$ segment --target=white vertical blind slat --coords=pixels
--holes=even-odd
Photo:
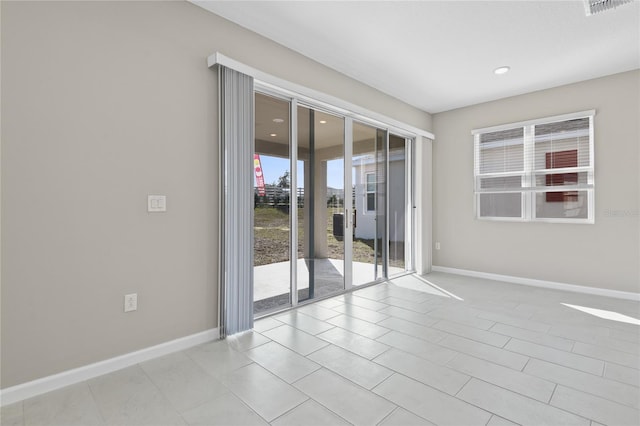
[[[223,191],[221,211],[223,216],[220,232],[220,267],[224,269],[221,274],[220,335],[224,337],[253,328],[253,210],[252,205],[253,197],[252,164],[254,145],[254,101],[253,78],[220,65],[220,127],[221,178]]]

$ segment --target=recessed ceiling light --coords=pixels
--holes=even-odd
[[[499,67],[494,70],[494,74],[499,75],[504,74],[510,71],[510,67],[508,66],[502,66],[500,67]]]
[[[278,123],[279,124],[284,122],[284,120],[280,118],[275,118],[272,120],[274,123]]]
[[[275,133],[271,133],[270,135],[271,137],[275,137],[278,135]]]
[[[328,122],[325,120],[320,120],[319,123],[321,124],[325,124]]]

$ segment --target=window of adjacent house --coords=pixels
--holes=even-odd
[[[474,130],[476,217],[483,219],[529,221],[594,223],[593,111],[533,121],[517,125],[507,125],[486,129]]]
[[[375,173],[366,173],[366,212],[376,211],[375,203],[376,187],[376,182]]]

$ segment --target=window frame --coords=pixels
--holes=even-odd
[[[364,186],[365,188],[364,195],[364,212],[369,214],[376,212],[377,202],[377,198],[376,193],[377,185],[376,172],[365,172]],[[369,209],[369,195],[373,195],[374,205],[373,209]],[[368,176],[374,176],[373,182],[370,183],[374,186],[373,190],[369,190],[369,183]]]
[[[594,145],[594,126],[595,110],[588,110],[579,112],[477,129],[472,130],[474,145],[474,215],[476,219],[486,221],[523,222],[590,224],[595,224],[595,187],[594,158],[595,154]],[[557,173],[587,173],[587,184],[583,185],[578,184],[565,187],[543,186],[536,186],[536,176],[549,169],[536,169],[534,160],[535,144],[535,127],[540,125],[585,118],[589,118],[589,165],[558,169]],[[523,168],[524,173],[517,172],[495,173],[480,173],[480,139],[482,134],[514,129],[523,128],[524,142]],[[587,218],[557,217],[553,218],[537,217],[536,206],[536,198],[538,193],[561,192],[586,192]],[[521,217],[493,216],[480,216],[480,194],[494,194],[497,193],[519,193],[521,197]],[[479,179],[490,177],[492,175],[522,175],[522,188],[518,190],[494,191],[479,191]]]

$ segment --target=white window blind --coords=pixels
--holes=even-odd
[[[477,145],[476,190],[478,194],[479,213],[483,217],[507,217],[518,218],[522,216],[522,190],[525,173],[524,162],[524,132],[522,128],[516,128],[480,134]]]
[[[594,162],[593,153],[593,111],[566,116],[556,117],[474,131],[475,164],[474,164],[476,212],[477,218],[509,220],[593,223]]]

